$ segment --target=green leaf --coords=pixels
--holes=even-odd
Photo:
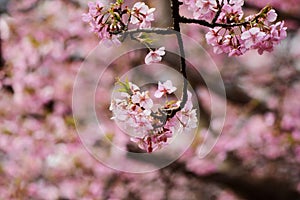
[[[144,43],[146,43],[150,45],[156,40],[150,38],[148,34],[144,33],[143,33],[139,35],[139,40]]]
[[[115,84],[120,86],[120,88],[116,91],[120,92],[124,92],[130,94],[131,94],[131,91],[129,83],[128,78],[126,78],[125,82],[123,82],[118,78],[116,78],[116,82]]]
[[[119,4],[123,4],[124,2],[124,0],[117,0],[118,5]]]

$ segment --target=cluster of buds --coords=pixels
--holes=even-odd
[[[173,137],[172,136],[176,133],[186,132],[196,128],[198,121],[196,111],[193,107],[191,98],[192,96],[190,92],[188,92],[188,99],[184,107],[178,111],[175,115],[171,117],[167,115],[166,111],[174,108],[178,108],[181,102],[174,100],[166,101],[162,107],[157,109],[157,111],[153,111],[154,107],[154,101],[150,96],[150,91],[143,91],[136,85],[128,81],[122,82],[118,79],[120,98],[112,99],[110,109],[112,111],[114,120],[128,131],[132,130],[132,132],[138,134],[131,137],[131,141],[137,143],[140,148],[150,153],[160,149],[168,143],[168,139]],[[158,100],[175,92],[177,88],[173,86],[172,81],[168,80],[164,83],[158,82],[158,88],[154,94],[155,98]]]
[[[89,23],[92,32],[93,32],[98,36],[101,41],[108,45],[120,43],[119,38],[121,33],[127,30],[130,23],[133,27],[146,28],[151,28],[151,22],[154,21],[154,14],[155,8],[149,8],[145,3],[141,2],[135,3],[131,9],[127,6],[123,6],[125,0],[118,0],[114,4],[106,5],[99,1],[95,2],[89,2],[88,5],[89,9],[88,13],[84,13],[82,16],[83,21]]]

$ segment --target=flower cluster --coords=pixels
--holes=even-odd
[[[245,0],[232,0],[228,1],[214,0],[181,0],[187,6],[189,10],[193,12],[193,17],[196,19],[211,21],[212,23],[216,23],[216,27],[210,29],[206,36],[207,43],[213,46],[214,53],[218,54],[222,53],[226,53],[230,56],[235,56],[243,55],[247,50],[254,49],[258,50],[258,53],[261,54],[265,51],[271,52],[275,45],[279,44],[286,36],[286,27],[284,27],[284,21],[275,23],[277,16],[275,10],[267,6],[261,10],[258,14],[245,17],[242,8]]]
[[[113,113],[113,119],[128,130],[133,130],[133,132],[138,134],[131,138],[131,141],[137,143],[140,148],[145,150],[150,153],[156,150],[160,149],[168,143],[168,139],[172,137],[175,133],[186,131],[196,128],[198,121],[196,111],[193,107],[191,98],[192,96],[190,92],[188,92],[188,100],[183,108],[174,115],[175,116],[170,117],[164,112],[165,110],[179,107],[180,101],[171,100],[166,102],[163,107],[154,112],[154,100],[151,99],[149,91],[143,91],[136,85],[127,81],[124,82],[118,81],[120,88],[119,90],[121,98],[114,98],[111,102],[110,109]],[[166,97],[169,94],[173,94],[176,90],[171,81],[169,80],[163,83],[159,82],[157,90],[154,95],[158,100],[164,96]]]
[[[212,20],[214,16],[214,15],[217,11],[217,2],[214,0],[179,0],[184,3],[193,14],[193,16],[195,19]]]
[[[222,0],[223,1],[217,0],[179,0],[182,2],[187,6],[188,10],[190,10],[193,14],[194,19],[209,20],[207,21],[213,20],[217,13],[219,9],[221,9],[220,18],[220,19],[225,17],[232,18],[236,15],[241,15],[242,11],[241,6],[243,6],[244,2],[244,0],[230,0],[226,1]]]
[[[138,2],[133,5],[132,9],[129,9],[126,5],[123,9],[123,0],[118,0],[115,4],[105,5],[99,1],[95,2],[89,2],[88,5],[89,9],[88,13],[84,13],[82,16],[82,21],[89,23],[92,32],[94,32],[99,38],[103,42],[108,45],[115,44],[119,44],[120,42],[118,38],[122,32],[128,30],[129,24],[141,28],[151,28],[151,22],[154,21],[154,14],[155,8],[149,8],[146,4],[142,2]]]
[[[258,50],[258,53],[261,54],[265,51],[271,52],[275,45],[279,44],[286,36],[286,27],[284,27],[284,22],[278,22],[274,24],[277,17],[276,11],[267,7],[258,14],[247,17],[243,23],[240,19],[242,18],[242,12],[238,11],[232,10],[226,14],[220,14],[221,21],[228,21],[229,13],[232,13],[233,18],[232,19],[235,23],[242,23],[241,26],[224,28],[220,27],[216,27],[210,30],[206,35],[206,41],[214,47],[214,53],[220,54],[221,53],[226,53],[230,56],[237,55],[235,56],[243,55],[247,50],[254,49]]]

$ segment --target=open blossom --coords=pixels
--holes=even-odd
[[[153,105],[153,102],[149,96],[149,92],[141,92],[143,93],[138,92],[132,96],[132,102],[136,104],[138,104],[142,107],[147,109],[151,109]]]
[[[220,27],[216,27],[212,29],[205,35],[205,36],[207,43],[212,45],[214,46],[218,45],[219,41],[221,41],[223,37],[222,36],[221,32],[220,32],[222,28]]]
[[[285,39],[287,35],[286,29],[288,28],[284,27],[284,22],[278,22],[275,24],[270,26],[271,29],[269,33],[265,36],[263,41],[258,45],[257,44],[258,53],[261,54],[265,51],[271,52],[272,51],[273,51],[275,45],[279,44],[281,40]]]
[[[259,29],[261,28],[255,27],[252,28],[242,33],[241,38],[244,42],[244,44],[246,48],[250,48],[255,45],[256,45],[261,42],[266,34]]]
[[[216,11],[217,11],[217,5],[215,0],[200,0],[196,1],[193,14],[194,18],[198,19],[211,20],[212,20],[214,16]]]
[[[160,48],[154,51],[151,50],[146,56],[145,59],[145,63],[148,65],[152,63],[156,63],[161,61],[162,60],[162,56],[165,55],[165,47],[160,47]]]
[[[104,4],[99,1],[95,2],[88,2],[88,5],[89,9],[88,13],[82,15],[83,19],[83,21],[89,22],[87,21],[89,21],[94,17],[100,16],[100,15],[104,13],[102,13],[104,6]]]
[[[267,17],[266,18],[268,22],[274,22],[277,18],[277,14],[275,10],[273,9],[272,9],[267,13]]]
[[[155,11],[155,8],[150,8],[143,2],[138,2],[136,3],[135,3],[132,9],[132,14],[131,21],[129,21],[133,24],[139,24],[139,28],[150,28],[151,26],[151,22],[154,21],[154,16],[153,12]]]
[[[184,107],[180,112],[176,113],[176,117],[177,117],[181,125],[182,131],[189,131],[192,129],[196,128],[198,124],[198,120],[196,110],[197,109],[193,109],[192,99],[192,95],[191,92],[188,91],[188,98],[186,103]]]
[[[218,22],[224,23],[228,23],[239,22],[243,17],[244,13],[241,6],[238,4],[226,4],[222,7],[221,12],[218,18]]]
[[[158,91],[157,89],[154,95],[156,98],[160,98],[164,95],[167,94],[171,94],[176,91],[177,88],[173,86],[171,81],[169,80],[167,80],[167,81],[163,83],[159,82],[158,85]]]

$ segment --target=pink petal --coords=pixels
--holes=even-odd
[[[154,95],[156,98],[161,98],[164,94],[164,92],[162,92],[159,90],[157,90]]]

